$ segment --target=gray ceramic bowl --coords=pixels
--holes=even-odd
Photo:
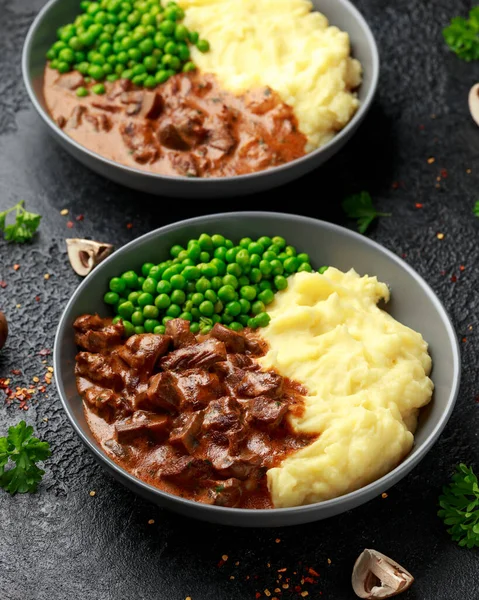
[[[24,45],[22,61],[23,78],[32,103],[56,140],[73,156],[98,173],[118,183],[153,194],[182,197],[220,197],[242,195],[266,190],[293,180],[321,165],[338,151],[352,136],[364,118],[372,102],[377,86],[379,71],[379,56],[373,36],[366,22],[354,6],[347,0],[312,0],[315,8],[325,14],[332,24],[348,32],[351,39],[354,56],[360,60],[364,69],[363,82],[359,90],[360,108],[347,126],[330,142],[323,147],[299,159],[277,168],[248,175],[219,178],[193,178],[164,176],[146,172],[115,163],[85,148],[65,134],[53,121],[46,110],[42,92],[43,74],[46,52],[55,39],[56,28],[70,21],[78,11],[79,0],[50,0],[40,12],[30,28]]]
[[[285,526],[320,520],[349,510],[380,494],[404,477],[429,451],[449,419],[458,392],[460,377],[460,355],[453,327],[441,303],[421,277],[397,256],[365,237],[335,225],[305,217],[263,212],[246,212],[205,216],[176,223],[151,232],[124,246],[99,266],[86,278],[73,295],[62,316],[55,339],[54,360],[56,382],[62,403],[73,426],[84,443],[111,474],[128,487],[151,501],[188,516],[219,523],[243,526]],[[220,233],[235,240],[246,236],[281,235],[303,252],[308,252],[315,268],[324,264],[333,265],[342,270],[353,268],[361,274],[375,275],[391,287],[392,299],[388,308],[395,318],[420,332],[429,343],[433,362],[434,400],[423,413],[416,435],[415,447],[402,463],[387,475],[359,490],[335,499],[301,507],[265,510],[248,510],[205,505],[167,494],[139,480],[114,463],[96,443],[85,421],[81,400],[76,389],[74,371],[76,349],[72,325],[75,318],[84,313],[108,314],[102,299],[110,278],[129,269],[138,269],[145,261],[158,262],[164,260],[173,244],[183,244],[203,232]]]

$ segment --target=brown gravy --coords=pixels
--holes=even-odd
[[[47,108],[52,117],[65,133],[82,145],[96,153],[115,162],[154,173],[192,177],[219,177],[245,174],[263,170],[286,163],[304,155],[307,139],[300,131],[292,108],[283,102],[271,88],[259,88],[238,96],[222,89],[212,75],[196,73],[178,74],[152,90],[137,88],[126,79],[105,83],[106,93],[100,96],[91,92],[92,83],[86,83],[80,73],[72,72],[61,75],[47,66],[45,70],[43,92]],[[75,90],[81,86],[91,89],[87,97],[78,97]]]
[[[123,326],[94,315],[84,315],[75,321],[76,341],[81,350],[77,356],[76,368],[77,386],[83,400],[86,419],[99,445],[115,462],[140,479],[166,492],[203,503],[245,508],[273,508],[267,485],[266,471],[279,464],[291,453],[311,443],[317,436],[299,435],[291,427],[288,415],[302,413],[306,389],[272,371],[262,371],[255,359],[265,352],[264,343],[251,333],[239,334],[217,324],[208,336],[193,336],[186,321],[176,319],[168,323],[166,335],[142,334],[123,339]]]

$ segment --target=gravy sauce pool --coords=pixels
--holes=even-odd
[[[259,88],[238,96],[221,89],[213,75],[196,73],[178,74],[153,90],[137,88],[127,80],[104,83],[107,92],[103,95],[97,95],[91,92],[92,83],[86,84],[82,75],[77,72],[61,74],[47,66],[45,70],[43,92],[47,108],[53,119],[66,134],[90,150],[112,161],[146,171],[167,175],[195,177],[215,177],[241,175],[274,167],[291,161],[304,155],[307,139],[298,129],[298,124],[292,108],[283,102],[271,88]],[[78,97],[75,91],[80,85],[91,90],[87,97]]]
[[[261,370],[255,358],[266,351],[265,342],[250,334],[239,334],[217,324],[209,336],[195,336],[189,332],[189,324],[181,318],[168,322],[166,335],[145,334],[132,336],[126,341],[121,338],[123,326],[94,315],[84,315],[75,321],[76,341],[82,351],[77,355],[76,370],[78,392],[82,395],[86,421],[100,446],[115,462],[140,479],[166,492],[203,503],[254,509],[273,507],[267,484],[266,471],[279,464],[290,454],[312,443],[318,436],[296,433],[291,426],[288,414],[300,415],[304,409],[305,388],[271,371]]]

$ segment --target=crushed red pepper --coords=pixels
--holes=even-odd
[[[80,222],[84,220],[84,215],[80,214],[81,215],[76,216],[76,221],[79,221]]]
[[[1,286],[4,290],[8,285],[6,281],[2,280],[0,280],[0,288]]]
[[[74,223],[72,221],[68,221],[66,224],[66,226],[70,229],[74,227]]]

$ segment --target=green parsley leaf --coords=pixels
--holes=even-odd
[[[4,237],[6,241],[11,241],[21,243],[28,241],[32,238],[39,226],[41,218],[40,215],[26,211],[24,207],[24,201],[22,200],[16,205],[6,211],[0,212],[0,231],[4,231]],[[13,212],[15,210],[15,222],[8,225],[6,223],[8,215]]]
[[[358,229],[360,233],[364,234],[374,219],[380,216],[391,216],[390,213],[381,213],[377,212],[373,204],[372,199],[369,193],[365,191],[349,196],[343,200],[342,207],[347,216],[357,220]]]
[[[51,454],[48,442],[44,442],[33,436],[33,427],[26,425],[25,421],[20,421],[17,425],[9,428],[7,437],[0,437],[0,486],[11,494],[31,492],[35,492],[38,484],[45,472],[34,463],[46,460]],[[5,470],[10,459],[10,468]]]
[[[222,484],[219,485],[214,488],[217,493],[218,491],[218,493],[224,490],[225,486]]]
[[[479,545],[479,485],[478,480],[472,469],[463,464],[456,466],[456,471],[452,477],[451,483],[443,488],[443,493],[439,498],[440,509],[438,515],[448,527],[447,531],[460,546],[471,548]]]
[[[479,217],[479,199],[475,204],[473,208],[473,211],[474,215]]]
[[[452,19],[450,25],[443,30],[443,36],[446,43],[459,58],[468,62],[479,59],[479,6],[475,6],[469,13],[469,20],[458,16]]]

